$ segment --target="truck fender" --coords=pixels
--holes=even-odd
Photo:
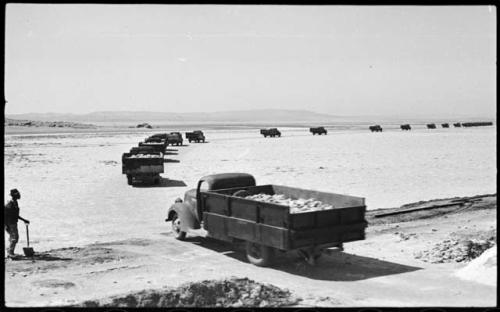
[[[200,224],[196,217],[190,208],[189,204],[181,203],[174,203],[168,210],[168,218],[164,221],[171,221],[174,211],[180,219],[180,225],[182,231],[186,232],[191,229],[200,229]]]

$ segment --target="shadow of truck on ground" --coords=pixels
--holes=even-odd
[[[167,187],[182,187],[187,186],[184,181],[180,180],[173,180],[161,177],[160,176],[160,180],[158,184],[137,183],[135,183],[131,186],[138,188]]]
[[[305,277],[316,280],[333,281],[354,281],[361,280],[383,276],[410,272],[422,269],[422,268],[400,264],[369,257],[360,256],[338,251],[323,254],[317,261],[316,265],[312,266],[308,264],[295,252],[284,252],[276,251],[274,261],[270,268]],[[237,260],[248,263],[245,253],[244,244],[232,244],[205,237],[188,237],[185,243],[192,243],[204,248],[212,250]]]
[[[171,159],[165,158],[164,161],[164,163],[179,163],[180,161],[175,159]]]

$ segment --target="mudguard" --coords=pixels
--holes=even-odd
[[[168,217],[166,221],[171,221],[171,212],[175,211],[180,219],[180,226],[182,231],[186,232],[191,229],[200,229],[200,223],[195,214],[193,209],[188,204],[184,203],[174,203],[168,210]]]

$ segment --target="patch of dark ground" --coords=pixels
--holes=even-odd
[[[37,281],[33,283],[35,285],[40,287],[51,288],[62,288],[66,289],[77,286],[74,283],[61,280],[53,279],[47,279],[45,280]]]
[[[133,238],[131,239],[110,242],[96,243],[91,246],[97,247],[112,246],[128,245],[135,246],[148,246],[155,242],[154,241],[150,239]]]
[[[462,214],[473,213],[480,210],[495,210],[496,214],[497,204],[497,198],[495,193],[490,195],[481,195],[469,197],[456,197],[452,198],[418,202],[404,205],[398,208],[371,210],[366,212],[366,218],[370,226],[377,225],[387,225],[395,223],[401,223],[424,219],[438,218],[441,217],[446,218],[454,214]],[[496,245],[497,241],[496,236],[497,234],[496,229],[482,230],[473,229],[466,226],[457,225],[457,231],[451,233],[449,238],[434,245],[429,249],[418,251],[414,253],[415,258],[431,263],[460,262],[467,262],[478,257],[486,250]],[[373,228],[374,233],[378,233],[393,232],[400,237],[401,241],[418,238],[418,235],[414,233],[406,233],[394,232],[404,226],[396,224],[394,228]],[[433,208],[380,217],[376,217],[377,215],[424,207],[432,207],[437,206]]]
[[[76,247],[70,247],[50,250],[45,252],[35,252],[34,257],[27,257],[21,256],[18,260],[10,261],[5,267],[5,272],[12,276],[19,274],[27,274],[45,272],[60,268],[65,268],[72,265],[90,265],[101,264],[114,261],[119,261],[132,255],[129,253],[99,246],[95,246],[91,245],[84,248]]]
[[[434,245],[432,248],[414,253],[415,258],[419,259],[425,262],[435,263],[456,262],[468,262],[480,256],[483,252],[497,244],[497,237],[496,228],[495,230],[470,232],[466,233],[452,233],[451,238],[443,241]]]
[[[458,213],[466,213],[475,210],[496,209],[497,205],[497,197],[495,193],[491,195],[482,195],[470,197],[457,197],[445,199],[439,199],[427,201],[423,201],[407,204],[397,208],[379,209],[366,211],[366,218],[369,225],[387,224],[413,221],[421,219],[426,219]],[[450,204],[452,206],[434,208],[381,217],[375,217],[380,214],[396,212],[408,209],[417,209],[420,207],[424,207],[446,205]],[[459,203],[465,203],[462,205]]]
[[[301,299],[293,296],[289,290],[279,288],[273,285],[267,284],[261,284],[247,278],[232,278],[221,280],[206,280],[199,282],[186,283],[176,288],[166,287],[159,290],[148,290],[121,296],[116,296],[105,299],[86,301],[79,305],[85,307],[129,307],[133,308],[140,307],[276,307],[291,306],[297,304]]]

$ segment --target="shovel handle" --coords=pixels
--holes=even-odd
[[[25,226],[26,224],[26,228],[27,242],[27,247],[29,247],[29,236],[28,225],[26,222]]]

